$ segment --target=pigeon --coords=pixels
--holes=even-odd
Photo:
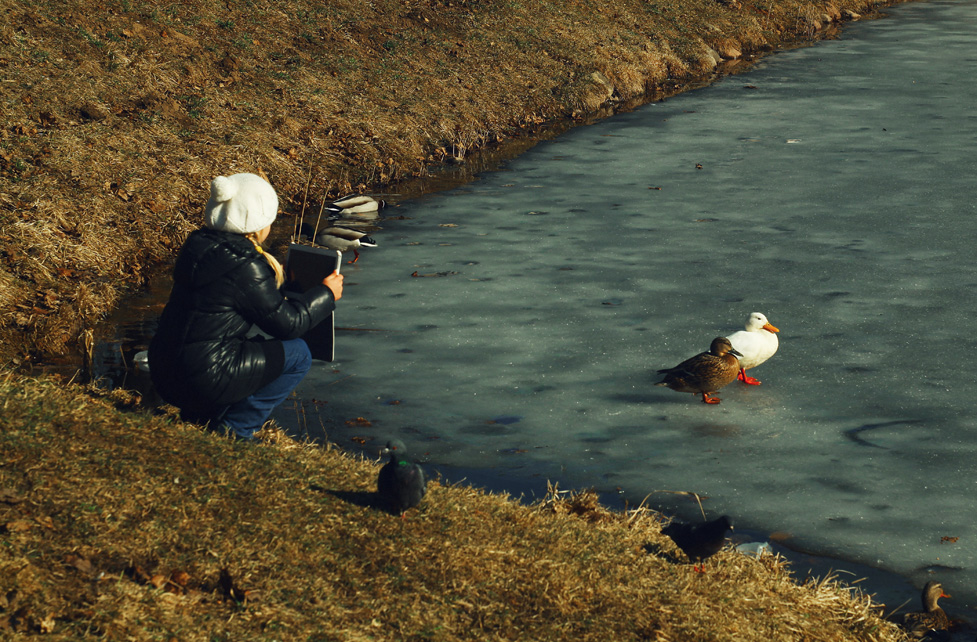
[[[665,375],[664,379],[655,384],[681,392],[689,392],[701,394],[703,403],[718,404],[722,400],[708,396],[736,379],[740,367],[737,359],[740,355],[725,337],[716,337],[712,342],[710,350],[697,355],[672,368],[658,370],[658,373]]]
[[[742,355],[739,360],[740,368],[738,379],[747,385],[760,385],[761,381],[746,375],[746,370],[762,364],[777,352],[779,345],[777,334],[779,329],[770,324],[765,315],[758,312],[753,312],[748,317],[745,326],[745,330],[735,332],[728,337],[733,348]]]
[[[729,517],[724,515],[714,520],[693,525],[673,521],[660,531],[671,538],[676,545],[682,550],[695,565],[694,570],[701,571],[700,562],[720,551],[725,542],[726,532],[734,528]]]
[[[391,439],[387,444],[384,453],[389,453],[390,459],[380,470],[377,481],[377,489],[379,496],[392,513],[400,515],[403,519],[405,511],[418,505],[426,493],[426,480],[423,470],[407,456],[405,444],[397,439]]]
[[[949,598],[950,596],[944,593],[941,584],[936,581],[928,581],[922,589],[922,602],[924,610],[920,612],[913,612],[905,614],[899,622],[904,627],[912,638],[920,639],[927,638],[931,631],[947,631],[950,627],[950,622],[948,616],[938,604],[939,598]]]

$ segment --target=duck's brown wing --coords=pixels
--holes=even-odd
[[[703,353],[685,365],[684,370],[687,374],[686,378],[694,380],[698,386],[707,391],[714,391],[726,384],[725,380],[728,366],[723,359],[708,353]]]
[[[942,631],[949,629],[950,625],[949,619],[945,612],[940,608],[935,611],[927,612],[914,612],[906,614],[901,621],[902,626],[911,633],[919,636],[933,630]]]
[[[714,357],[708,352],[703,352],[688,359],[673,367],[658,370],[658,372],[663,374],[674,373],[687,373],[691,374],[695,371],[696,365],[700,360],[706,357]]]
[[[719,388],[710,387],[717,381],[717,376],[724,364],[720,358],[708,352],[703,352],[671,368],[658,371],[666,376],[661,383],[676,391],[685,392],[712,392]]]
[[[662,385],[679,392],[699,392],[700,390],[694,384],[694,380],[689,379],[689,373],[676,369],[666,369],[658,372],[664,374],[664,378],[655,385]]]
[[[739,363],[735,356],[727,355],[719,357],[710,354],[708,359],[703,359],[700,363],[696,375],[710,391],[715,391],[727,385],[736,379],[739,369]]]

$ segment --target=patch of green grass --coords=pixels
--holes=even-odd
[[[230,41],[235,46],[245,50],[251,49],[254,44],[254,41],[250,34],[242,33]]]
[[[359,59],[352,55],[340,55],[335,58],[334,61],[335,68],[338,73],[346,73],[358,70],[361,67]]]
[[[198,119],[203,116],[203,110],[208,101],[207,97],[199,95],[186,95],[177,97],[184,105],[188,114],[191,118]]]
[[[103,42],[93,34],[88,31],[83,27],[79,27],[78,32],[86,42],[95,47],[102,48],[105,46],[105,43]]]

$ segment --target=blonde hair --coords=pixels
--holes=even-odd
[[[256,233],[252,232],[245,235],[253,244],[258,253],[264,257],[275,273],[276,286],[280,288],[285,282],[283,267],[275,257],[265,251],[257,239]]]

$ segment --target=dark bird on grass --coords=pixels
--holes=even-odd
[[[426,480],[422,468],[408,457],[405,445],[400,440],[392,439],[387,444],[384,453],[389,453],[390,459],[380,470],[377,481],[378,494],[392,513],[404,516],[405,511],[418,505],[426,493]]]
[[[345,227],[331,226],[317,231],[307,223],[302,223],[299,234],[311,240],[316,245],[346,253],[351,251],[355,254],[351,263],[358,261],[360,248],[367,247],[377,247],[377,243],[374,239],[363,232]]]
[[[672,368],[657,370],[661,374],[665,374],[664,379],[654,384],[668,387],[675,391],[701,394],[703,402],[709,404],[719,404],[721,399],[709,396],[736,379],[740,368],[737,357],[742,356],[732,346],[727,337],[716,337],[712,342],[710,350],[697,355]]]
[[[693,562],[696,571],[702,570],[699,563],[717,553],[724,545],[727,531],[734,528],[729,517],[724,515],[714,520],[693,525],[677,522],[672,522],[662,529],[662,533],[670,537],[673,541],[688,557]]]
[[[950,627],[950,621],[946,613],[938,604],[939,598],[949,598],[950,596],[944,593],[941,584],[936,581],[930,581],[925,584],[922,591],[922,599],[923,611],[907,613],[898,621],[907,631],[911,637],[918,639],[929,639],[930,633],[934,631],[947,631]]]

